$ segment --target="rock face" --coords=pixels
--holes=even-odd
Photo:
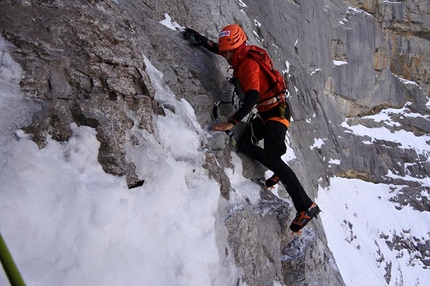
[[[134,109],[141,108],[144,114],[145,104],[138,105],[142,100],[136,95],[151,96],[142,56],[139,50],[135,28],[115,3],[93,3],[91,9],[85,9],[85,4],[51,1],[38,4],[30,4],[25,1],[4,1],[2,5],[1,27],[4,37],[16,45],[14,52],[15,60],[21,64],[24,74],[21,83],[23,92],[29,97],[40,103],[44,107],[38,118],[27,130],[35,134],[35,141],[43,148],[45,138],[48,134],[59,141],[67,140],[71,135],[69,123],[74,122],[96,128],[101,145],[99,159],[106,171],[116,175],[128,175],[130,184],[135,180],[133,166],[125,160],[123,147],[125,131],[131,127],[132,122],[125,114],[126,110],[117,105]],[[14,19],[22,19],[19,23]]]
[[[167,84],[176,95],[189,101],[195,110],[198,121],[203,127],[211,122],[210,113],[213,102],[231,99],[231,92],[224,92],[228,66],[222,59],[201,48],[190,46],[179,33],[159,24],[167,12],[179,25],[194,28],[215,41],[221,27],[234,22],[242,24],[252,43],[265,47],[273,57],[277,68],[284,71],[290,87],[294,121],[289,133],[298,160],[290,163],[311,196],[315,198],[318,186],[326,186],[332,175],[409,186],[395,198],[402,205],[409,204],[423,211],[430,211],[430,203],[421,194],[422,186],[410,181],[388,177],[388,171],[401,175],[407,173],[419,178],[430,175],[430,165],[422,154],[401,148],[390,142],[376,142],[371,145],[362,144],[363,139],[347,132],[341,123],[370,125],[377,124],[364,118],[388,107],[398,108],[405,107],[405,112],[428,113],[430,50],[430,7],[427,0],[404,1],[398,2],[325,0],[321,1],[249,0],[245,4],[241,1],[183,1],[175,4],[166,0],[69,1],[63,0],[42,1],[6,0],[0,2],[0,31],[2,36],[16,46],[11,49],[14,58],[24,69],[20,85],[27,98],[42,107],[25,130],[34,134],[34,139],[42,149],[47,135],[62,142],[71,136],[70,123],[95,127],[100,142],[99,161],[106,172],[127,177],[130,186],[146,178],[137,178],[133,163],[126,158],[124,144],[134,141],[126,133],[135,123],[130,117],[141,118],[138,128],[153,133],[152,115],[162,113],[163,102],[154,101],[154,90],[145,69],[145,56],[163,73]],[[282,226],[293,218],[294,210],[275,198],[267,197],[257,207],[248,205],[230,214],[225,222],[230,233],[229,242],[238,266],[244,269],[242,280],[249,285],[273,285],[273,280],[288,285],[343,285],[342,279],[333,264],[322,227],[318,221],[309,226],[300,240],[282,231]],[[207,167],[221,186],[221,194],[228,199],[232,188],[223,170],[230,164],[230,148],[223,134],[208,141]],[[398,125],[388,128],[411,131],[418,135],[430,133],[429,120],[391,115]],[[262,168],[244,156],[244,175],[250,178],[262,177]],[[324,145],[309,152],[315,138],[324,138]],[[329,159],[339,159],[341,163],[333,166]],[[423,260],[429,254],[423,246]],[[402,245],[401,237],[393,245]]]

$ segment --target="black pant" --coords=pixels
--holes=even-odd
[[[294,172],[281,158],[281,157],[286,151],[285,139],[287,128],[284,124],[276,121],[269,121],[263,124],[260,118],[256,117],[245,129],[240,143],[239,150],[243,153],[258,161],[277,175],[285,187],[293,202],[295,207],[298,212],[306,210],[311,206],[312,201],[306,193]],[[264,139],[264,149],[254,144],[252,144]]]

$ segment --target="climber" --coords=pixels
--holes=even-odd
[[[233,68],[233,76],[236,80],[236,88],[241,90],[245,95],[242,105],[226,122],[217,123],[211,127],[211,131],[226,131],[230,130],[257,106],[258,114],[245,128],[239,148],[241,152],[258,161],[275,174],[265,182],[266,187],[270,187],[281,181],[284,185],[293,202],[297,214],[289,228],[294,232],[298,232],[313,218],[320,212],[319,208],[307,195],[294,172],[280,157],[286,152],[285,138],[290,118],[290,110],[284,96],[277,96],[271,93],[271,87],[267,76],[260,67],[259,63],[248,55],[250,47],[247,43],[247,36],[241,27],[235,23],[223,28],[219,35],[218,43],[213,42],[193,29],[186,28],[182,35],[193,44],[202,46],[212,52],[223,56]],[[258,141],[264,140],[264,149],[257,145]]]

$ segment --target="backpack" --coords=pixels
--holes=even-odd
[[[261,102],[271,98],[281,94],[285,93],[287,89],[287,85],[282,74],[277,70],[275,69],[272,61],[266,50],[254,45],[250,45],[247,55],[252,58],[259,63],[260,66],[265,72],[268,76],[271,85],[269,89],[265,94],[261,95],[262,99]],[[268,97],[267,96],[269,92],[272,92],[272,95]]]

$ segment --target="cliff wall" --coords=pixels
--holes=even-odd
[[[15,46],[11,49],[14,59],[22,66],[23,76],[20,85],[27,99],[38,106],[31,124],[21,124],[25,131],[34,134],[34,139],[42,149],[46,138],[50,136],[59,141],[66,141],[71,135],[69,123],[94,127],[101,145],[98,158],[106,172],[125,177],[130,187],[145,179],[136,172],[132,158],[127,157],[125,145],[132,141],[127,132],[133,124],[130,113],[141,118],[139,128],[153,133],[152,117],[162,115],[167,106],[164,102],[154,99],[154,88],[145,69],[145,57],[163,73],[165,82],[178,97],[186,99],[194,108],[198,122],[203,126],[211,125],[211,111],[214,101],[231,99],[231,90],[225,91],[228,66],[223,59],[201,48],[190,45],[179,32],[159,23],[169,17],[180,26],[193,28],[214,41],[222,27],[233,22],[242,25],[252,43],[265,47],[272,56],[278,69],[283,70],[289,85],[294,120],[287,136],[298,159],[290,162],[310,195],[316,198],[318,187],[328,187],[331,176],[338,176],[407,186],[396,198],[400,204],[411,204],[423,211],[430,211],[430,205],[420,193],[429,189],[407,179],[387,177],[388,172],[422,178],[430,174],[429,162],[424,155],[389,142],[363,143],[364,139],[347,131],[343,123],[376,126],[364,118],[387,108],[405,108],[410,112],[428,115],[430,48],[430,5],[424,0],[390,2],[372,1],[344,1],[340,0],[308,1],[279,0],[215,1],[120,0],[114,1],[18,1],[6,0],[0,2],[0,31],[2,36]],[[225,201],[219,209],[229,233],[228,240],[237,265],[244,270],[242,280],[249,285],[273,285],[274,280],[289,285],[342,285],[342,280],[335,266],[320,221],[311,224],[299,240],[282,229],[295,215],[292,207],[271,196],[262,193],[262,202],[257,206],[250,204],[232,212],[233,206],[229,204],[230,194],[234,191],[224,170],[231,165],[232,148],[224,134],[216,134],[202,141],[206,151],[207,168],[220,184],[220,193]],[[398,124],[389,128],[414,132],[417,136],[430,133],[430,121],[399,116],[393,118]],[[264,169],[239,153],[244,167],[244,176],[251,179],[262,178]],[[320,148],[312,148],[317,137],[325,143]],[[340,164],[331,164],[332,160],[339,160]],[[229,109],[221,115],[228,116]],[[288,200],[285,190],[282,194]]]

